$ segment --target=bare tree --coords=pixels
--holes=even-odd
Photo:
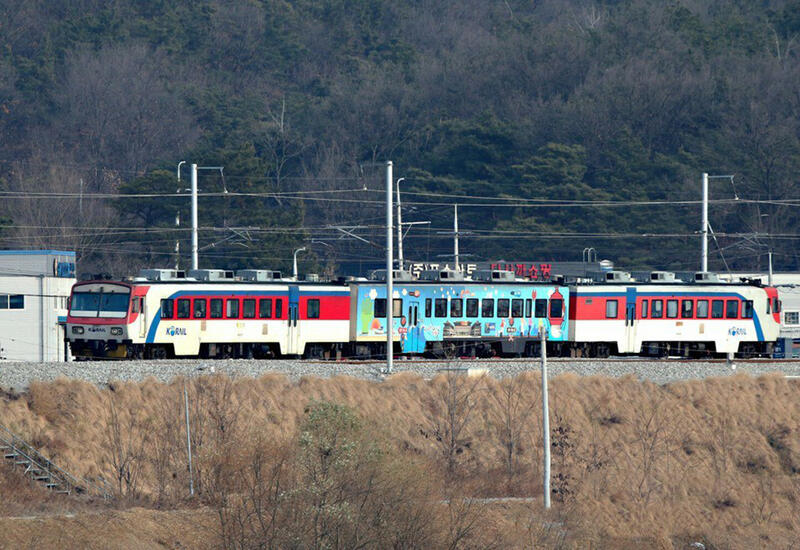
[[[9,195],[0,207],[0,211],[12,220],[13,225],[4,238],[8,245],[19,247],[74,250],[77,254],[78,261],[90,256],[104,254],[114,238],[109,228],[115,218],[107,200],[97,199],[87,192],[88,183],[84,172],[54,160],[38,156],[31,159],[16,163],[5,187]],[[113,174],[102,174],[106,180],[113,179]]]
[[[517,471],[521,445],[526,435],[531,429],[531,420],[541,393],[527,376],[521,375],[516,377],[503,378],[498,382],[499,390],[490,393],[494,405],[491,409],[495,413],[490,420],[495,431],[498,435],[505,452],[504,459],[506,474],[509,481],[513,479]]]
[[[453,475],[461,460],[461,455],[472,446],[469,431],[474,411],[484,397],[479,394],[484,385],[483,377],[470,377],[450,371],[446,374],[433,381],[433,393],[427,403],[427,424],[422,427],[423,434],[434,439],[448,474]]]
[[[87,49],[72,53],[66,60],[66,74],[61,97],[62,116],[55,122],[55,132],[42,133],[41,142],[52,142],[51,134],[71,145],[69,150],[75,161],[98,168],[113,168],[126,176],[141,174],[159,160],[171,155],[193,143],[199,133],[192,118],[177,89],[168,87],[169,77],[168,64],[163,54],[142,45],[129,43],[102,48],[98,51]],[[105,179],[98,177],[88,182],[90,190],[110,190]]]
[[[139,479],[142,469],[150,426],[148,421],[143,418],[140,410],[134,406],[127,409],[121,414],[114,402],[113,398],[109,398],[104,432],[106,457],[107,463],[113,473],[111,477],[115,481],[118,494],[124,499],[135,500],[139,495]]]

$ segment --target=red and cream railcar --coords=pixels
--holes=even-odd
[[[775,288],[742,283],[701,283],[687,284],[678,282],[640,283],[625,280],[608,284],[582,285],[570,290],[570,339],[577,355],[604,356],[611,354],[702,356],[717,354],[738,354],[749,356],[770,353],[780,328],[780,303]]]
[[[129,357],[163,358],[170,357],[270,357],[278,355],[301,355],[322,357],[339,352],[349,337],[349,289],[342,285],[280,281],[268,282],[230,280],[204,281],[184,279],[180,280],[118,282],[96,281],[75,284],[73,289],[67,323],[67,331],[73,354],[76,358]]]

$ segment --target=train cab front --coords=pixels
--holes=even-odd
[[[73,286],[70,299],[66,330],[72,354],[77,359],[102,359],[125,358],[131,342],[130,330],[133,316],[137,313],[133,311],[131,296],[133,288],[125,283],[103,281],[80,282]]]

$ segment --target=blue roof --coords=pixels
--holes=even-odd
[[[61,255],[76,256],[74,251],[45,250],[0,250],[0,255]]]

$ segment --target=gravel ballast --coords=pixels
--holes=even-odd
[[[151,377],[167,383],[177,376],[222,373],[236,377],[256,377],[269,373],[283,373],[295,381],[305,376],[326,377],[341,375],[373,380],[383,379],[384,362],[362,361],[323,362],[294,360],[164,360],[160,361],[113,361],[45,363],[23,362],[0,362],[0,388],[6,391],[25,391],[32,381],[50,381],[59,378],[81,379],[104,387],[114,381],[141,381]],[[800,361],[788,360],[736,360],[733,368],[725,361],[642,360],[638,359],[564,359],[548,359],[549,377],[569,372],[581,375],[600,375],[614,377],[632,375],[661,384],[681,380],[726,376],[740,372],[754,376],[778,372],[800,379]],[[393,372],[414,372],[427,379],[446,369],[485,369],[491,376],[500,377],[514,376],[522,372],[540,369],[540,361],[528,359],[502,360],[449,361],[403,360],[395,359]]]

